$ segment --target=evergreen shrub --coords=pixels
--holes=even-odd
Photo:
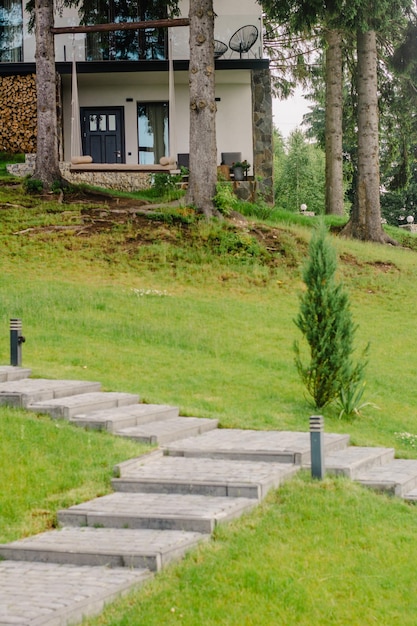
[[[336,253],[328,240],[326,226],[322,221],[311,239],[308,260],[303,272],[303,279],[306,285],[306,290],[300,297],[300,310],[295,322],[309,344],[310,352],[310,362],[303,366],[298,341],[294,345],[296,366],[301,378],[314,401],[316,408],[322,408],[338,397],[341,403],[348,392],[350,396],[354,391],[363,387],[363,380],[366,363],[364,359],[355,365],[352,360],[353,344],[356,327],[353,323],[348,296],[341,284],[336,284],[335,275],[337,266]],[[363,353],[364,358],[368,351],[368,346]]]

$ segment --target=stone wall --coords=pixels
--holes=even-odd
[[[131,171],[124,171],[120,170],[114,171],[71,171],[69,163],[61,163],[60,167],[63,177],[70,182],[77,184],[83,183],[108,189],[131,192],[151,188],[152,176],[149,172]]]
[[[71,171],[69,162],[60,162],[60,169],[63,177],[70,182],[77,184],[83,183],[104,188],[131,192],[150,188],[152,181],[152,173],[148,172],[123,170],[107,171]],[[36,155],[32,154],[27,154],[25,163],[13,164],[7,166],[8,172],[16,176],[24,177],[33,174],[35,166],[35,161]]]
[[[273,172],[273,128],[272,105],[271,77],[269,69],[252,70],[252,92],[253,114],[253,134],[254,156],[254,175],[258,183],[258,192],[262,194],[265,200],[272,203],[274,199]]]

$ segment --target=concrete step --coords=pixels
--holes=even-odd
[[[172,456],[202,457],[217,458],[227,458],[237,460],[268,461],[305,465],[310,461],[310,433],[306,432],[272,431],[261,431],[230,429],[218,429],[194,438],[190,438],[174,442],[165,447],[165,454]],[[349,442],[349,435],[326,434],[324,436],[324,444],[326,453],[346,448]]]
[[[112,481],[113,487],[116,491],[129,492],[139,492],[193,494],[227,497],[239,497],[263,499],[271,488],[276,488],[299,470],[299,466],[285,463],[238,461],[219,459],[179,457],[164,456],[160,453],[139,459],[136,467],[132,464],[121,470],[121,477]]]
[[[0,366],[0,382],[5,382],[24,379],[31,377],[31,371],[30,369],[14,366]]]
[[[90,410],[94,411],[138,403],[138,396],[134,394],[114,392],[98,392],[86,393],[30,403],[26,408],[40,413],[47,413],[54,418],[64,418],[68,419],[81,412],[85,413]]]
[[[363,485],[377,490],[384,491],[396,496],[403,497],[407,494],[412,493],[417,486],[417,460],[395,459],[390,463],[361,472],[354,479]]]
[[[32,379],[26,378],[24,379],[5,382],[0,383],[0,404],[5,404],[18,407],[27,408],[30,404],[75,395],[96,392],[101,390],[101,384],[97,382],[66,380]]]
[[[256,505],[258,500],[251,498],[241,498],[155,493],[116,493],[105,496],[59,511],[58,520],[62,526],[92,526],[110,528],[143,528],[163,530],[179,530],[203,533],[211,533],[217,524],[224,522],[239,516]]]
[[[115,430],[113,434],[134,439],[146,443],[162,445],[173,441],[187,437],[193,437],[212,430],[216,429],[218,425],[218,420],[213,419],[189,417],[175,417],[167,419]]]
[[[406,492],[403,496],[404,499],[410,502],[417,502],[417,488],[415,488],[411,490]]]
[[[98,615],[107,604],[130,591],[139,587],[154,575],[148,570],[125,568],[91,567],[81,567],[50,563],[17,562],[8,560],[0,562],[0,625],[5,626],[61,626],[81,623],[84,617]]]
[[[133,404],[125,406],[109,409],[76,414],[69,419],[81,426],[88,428],[113,432],[117,430],[151,422],[156,420],[160,421],[173,418],[179,415],[179,408],[167,405],[143,404]]]
[[[146,529],[80,528],[76,527],[50,531],[7,544],[0,545],[0,556],[7,560],[68,564],[80,566],[96,566],[136,568],[158,571],[169,562],[183,557],[185,553],[201,541],[210,539],[210,535],[192,532],[151,530]]]
[[[392,448],[362,447],[351,446],[345,449],[325,454],[324,464],[326,473],[338,475],[344,475],[354,480],[360,473],[372,468],[384,465],[390,462],[394,459],[395,450]],[[305,466],[310,468],[310,462]]]

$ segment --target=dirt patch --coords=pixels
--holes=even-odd
[[[340,255],[340,261],[349,266],[360,267],[364,265],[353,255],[347,253],[344,253]]]
[[[122,197],[114,196],[109,193],[94,190],[82,189],[77,189],[77,190],[66,193],[63,199],[64,204],[75,204],[100,205],[104,207],[118,209],[135,209],[147,206],[151,202],[127,197]]]
[[[375,270],[386,274],[392,272],[400,272],[399,268],[393,263],[385,261],[371,261],[363,262],[354,256],[348,253],[344,253],[340,255],[340,261],[345,265],[351,267],[357,268],[370,267]]]
[[[399,272],[400,270],[399,269],[394,263],[382,261],[374,261],[372,262],[367,262],[366,265],[371,266],[376,269],[383,273],[388,273],[394,271]]]

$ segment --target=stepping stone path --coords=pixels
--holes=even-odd
[[[30,378],[30,370],[5,366],[0,368],[0,403],[48,414],[53,418],[66,419],[75,425],[93,429],[104,429],[116,435],[158,445],[155,451],[120,464],[115,468],[112,494],[59,511],[58,518],[61,528],[0,546],[0,622],[0,626],[64,626],[81,622],[83,617],[99,613],[108,602],[142,584],[168,563],[178,559],[200,542],[209,540],[216,526],[241,515],[258,504],[272,488],[276,488],[310,463],[310,433],[301,432],[218,429],[216,420],[180,416],[177,407],[141,404],[136,394],[102,392],[99,383],[82,381],[55,381]],[[387,492],[411,501],[417,500],[417,460],[394,460],[394,448],[349,447],[349,436],[324,433],[325,467],[328,473],[344,475],[368,487]]]

